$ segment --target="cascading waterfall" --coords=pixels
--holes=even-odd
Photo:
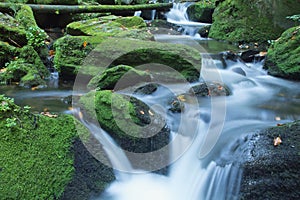
[[[185,3],[175,3],[173,4],[173,8],[167,13],[166,14],[167,21],[170,23],[180,26],[180,27],[179,31],[183,32],[183,34],[199,38],[200,36],[198,33],[198,32],[202,27],[212,25],[208,23],[194,22],[189,20],[187,12],[187,8],[193,3],[187,2]]]

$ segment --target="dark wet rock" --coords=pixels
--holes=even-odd
[[[97,76],[93,77],[88,86],[88,87],[93,88],[97,88],[97,90],[120,90],[129,87],[133,87],[139,84],[146,83],[151,81],[151,77],[150,74],[144,71],[137,70],[132,67],[125,65],[119,65],[114,67],[106,69],[104,72]]]
[[[214,10],[215,6],[214,3],[210,2],[206,3],[202,2],[198,2],[198,3],[193,4],[187,8],[187,12],[189,19],[189,20],[199,22],[208,23],[212,23],[212,17]]]
[[[201,97],[210,96],[229,96],[231,93],[228,87],[222,83],[212,82],[203,82],[194,86],[189,90],[189,94],[194,95]]]
[[[71,151],[74,155],[74,166],[75,170],[72,179],[65,188],[65,189],[62,195],[59,199],[62,200],[78,200],[89,199],[93,195],[98,195],[103,192],[110,182],[111,182],[115,179],[113,169],[107,166],[100,161],[95,158],[87,149],[80,139],[78,138],[73,142],[73,146]],[[99,142],[95,139],[91,139],[95,146],[98,144],[97,148],[99,150],[98,154],[103,151],[103,149],[100,151],[99,148],[103,148],[99,145]]]
[[[145,95],[149,95],[155,92],[159,86],[158,84],[154,83],[150,83],[148,84],[147,84],[138,88],[133,92],[136,94]]]
[[[291,1],[273,0],[273,2],[256,0],[252,1],[240,0],[227,0],[223,1],[219,1],[217,6],[213,14],[213,23],[208,37],[220,40],[225,40],[234,43],[242,44],[245,43],[258,43],[258,46],[266,44],[268,40],[277,39],[284,30],[295,25],[293,21],[286,18],[288,16],[299,14],[300,4],[296,1]]]
[[[205,26],[201,28],[200,29],[198,32],[199,35],[203,38],[207,38],[209,33],[210,27],[212,26]]]
[[[259,51],[255,50],[246,50],[248,51],[244,51],[240,54],[240,58],[245,62],[252,62],[254,61],[257,54],[259,54]]]
[[[230,60],[236,62],[239,58],[239,56],[235,53],[231,51],[223,51],[225,52],[221,52],[219,53],[221,57],[225,60]]]
[[[176,113],[181,113],[184,109],[184,104],[181,100],[176,97],[177,98],[172,99],[170,102],[170,107],[168,108],[171,112]]]
[[[241,68],[240,67],[236,67],[231,70],[238,74],[245,76],[246,76],[246,75],[245,71]]]
[[[241,184],[240,197],[245,200],[255,199],[259,200],[272,199],[297,199],[300,194],[299,190],[300,186],[300,176],[299,172],[300,160],[299,158],[300,154],[300,121],[295,121],[295,122],[284,124],[278,124],[278,126],[267,129],[251,136],[247,139],[242,150],[243,170],[243,176]],[[279,146],[274,146],[274,138],[281,137],[282,142]]]
[[[300,40],[300,26],[299,26],[288,29],[281,36],[281,37],[274,42],[268,50],[266,60],[264,64],[264,69],[268,69],[268,73],[271,75],[294,80],[300,80],[300,50],[299,46]]]

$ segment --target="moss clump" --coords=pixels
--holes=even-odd
[[[27,111],[14,104],[12,100],[0,95],[0,186],[1,199],[57,199],[62,193],[66,185],[70,180],[74,171],[73,166],[73,157],[70,153],[70,148],[75,137],[76,131],[73,118],[65,115],[54,118],[31,114]],[[8,119],[15,119],[16,124],[10,123]]]
[[[278,38],[285,28],[288,23],[285,17],[296,13],[293,12],[299,12],[299,3],[292,1],[282,1],[276,0],[276,3],[269,3],[268,1],[262,2],[257,0],[253,1],[241,0],[226,0],[218,4],[215,10],[213,16],[214,21],[210,30],[209,37],[221,40],[224,40],[235,43],[250,43],[252,42],[265,43],[269,40]],[[280,13],[280,18],[276,17]]]
[[[193,81],[198,80],[201,67],[201,56],[198,51],[190,47],[178,44],[158,43],[160,42],[145,41],[130,39],[111,38],[107,39],[94,49],[93,55],[98,57],[102,61],[98,63],[98,68],[106,68],[109,62],[110,67],[116,66],[122,64],[134,67],[145,64],[149,64],[151,68],[151,74],[152,72],[159,76],[164,76],[164,78],[170,77],[177,78],[181,74],[183,78],[189,81]],[[156,64],[158,64],[166,66],[165,70],[165,74],[163,68]],[[168,76],[168,72],[173,73]]]
[[[4,42],[6,42],[14,46],[19,47],[24,45],[27,44],[26,33],[25,29],[17,20],[10,16],[2,13],[0,13],[0,40]]]
[[[39,56],[32,46],[27,46],[20,48],[8,48],[13,52],[10,52],[14,57],[10,59],[9,55],[6,61],[5,66],[2,73],[0,73],[0,81],[12,81],[19,82],[23,86],[30,87],[40,85],[46,85],[44,78],[49,76],[49,72],[42,62]]]
[[[137,84],[145,82],[150,82],[151,80],[150,74],[144,71],[140,71],[133,68],[129,66],[123,65],[118,65],[118,66],[111,68],[110,68],[106,70],[98,76],[95,76],[90,82],[88,86],[92,88],[98,87],[96,88],[99,90],[116,90],[123,89],[127,87],[134,86]]]
[[[15,16],[15,18],[21,25],[27,29],[27,28],[37,26],[32,10],[28,5],[22,5],[20,9],[18,11]]]
[[[132,17],[119,17],[113,15],[109,16],[108,16],[96,18],[88,20],[84,20],[76,22],[70,23],[67,27],[67,33],[71,34],[72,35],[88,35],[92,36],[99,35],[113,36],[116,34],[120,33],[125,30],[139,28],[146,27],[146,25],[142,18],[134,16]]]
[[[91,92],[87,94],[80,99],[80,102],[88,113],[96,112],[96,116],[102,128],[112,134],[116,139],[125,138],[129,136],[125,133],[130,133],[137,136],[139,135],[139,129],[136,127],[128,126],[128,121],[132,121],[137,124],[139,121],[135,115],[134,105],[127,99],[122,95],[114,93],[110,90],[102,90],[104,91]]]
[[[189,19],[190,20],[200,22],[208,23],[212,23],[212,15],[215,7],[215,3],[213,2],[198,2],[194,4],[193,4],[187,8],[187,12]]]
[[[299,47],[300,41],[300,25],[289,29],[284,32],[279,39],[274,42],[268,50],[267,58],[264,65],[265,68],[268,69],[268,73],[272,75],[289,79],[300,80],[300,45]]]

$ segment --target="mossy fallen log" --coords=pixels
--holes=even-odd
[[[172,3],[158,3],[154,4],[150,4],[130,5],[50,5],[32,4],[28,4],[26,5],[30,6],[35,13],[54,13],[58,14],[73,13],[86,13],[107,12],[122,12],[127,11],[148,10],[152,10],[154,9],[159,11],[166,10],[170,9],[173,5]],[[17,8],[23,4],[1,3],[0,4],[0,12],[7,12],[8,10],[12,10]]]

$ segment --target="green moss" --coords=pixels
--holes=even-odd
[[[103,90],[101,91],[94,91],[87,94],[83,96],[80,100],[80,102],[88,113],[93,117],[92,113],[96,112],[96,117],[99,122],[101,127],[108,132],[117,139],[131,137],[126,134],[128,133],[138,136],[141,130],[136,126],[128,126],[128,122],[131,121],[138,124],[139,121],[135,114],[134,105],[124,96],[120,94],[114,93],[110,90]]]
[[[300,25],[289,29],[284,32],[279,39],[274,42],[274,43],[268,50],[267,58],[265,62],[264,67],[268,69],[269,74],[285,78],[291,79],[300,80],[300,45],[299,47],[300,39]]]
[[[142,18],[134,16],[135,17],[119,17],[112,15],[108,16],[96,18],[88,20],[84,20],[76,22],[70,23],[67,27],[67,33],[68,33],[72,35],[88,35],[92,36],[99,35],[114,36],[114,35],[122,32],[123,31],[128,29],[139,28],[145,27],[146,25]]]
[[[295,10],[299,9],[299,4],[294,1],[294,3],[290,2],[284,2],[276,0],[277,4],[271,4],[268,2],[239,0],[225,0],[218,5],[214,12],[213,17],[214,21],[210,30],[209,37],[221,40],[224,40],[235,43],[245,43],[252,42],[265,43],[269,40],[278,38],[284,30],[284,25],[286,21],[285,17],[277,19],[275,14],[284,12],[286,16],[292,14]]]
[[[16,53],[16,49],[15,47],[10,45],[7,43],[0,41],[0,69],[3,68],[4,68],[5,64],[6,63],[14,59],[12,58],[16,56],[15,51]]]
[[[25,28],[21,26],[19,22],[12,17],[5,15],[2,13],[0,13],[0,40],[4,42],[7,42],[12,45],[15,46],[19,47],[24,45],[27,44],[26,33]]]
[[[126,27],[127,28],[141,28],[146,27],[146,23],[144,22],[143,18],[136,16],[132,16],[134,17],[124,17],[118,18],[114,21]]]
[[[144,71],[140,71],[133,68],[129,66],[124,65],[121,65],[114,67],[106,70],[98,76],[95,76],[90,82],[88,86],[91,88],[96,88],[97,86],[97,90],[104,90],[111,89],[109,90],[123,89],[130,86],[133,86],[140,83],[145,82],[151,81],[150,74]],[[115,87],[118,82],[117,88],[115,88]]]
[[[193,4],[187,8],[187,12],[189,19],[189,20],[194,21],[208,23],[212,23],[212,15],[215,7],[215,3],[213,2],[205,2],[201,1],[194,4]]]
[[[159,75],[163,75],[162,67],[155,67],[155,65],[151,65],[151,63],[161,64],[169,68],[168,71],[172,71],[169,69],[173,69],[176,71],[170,76],[176,77],[182,73],[183,77],[189,81],[193,81],[198,80],[199,76],[199,72],[201,68],[201,56],[198,51],[190,47],[178,44],[171,44],[148,41],[135,40],[133,39],[109,38],[100,44],[102,45],[97,46],[93,52],[95,56],[96,55],[101,56],[101,59],[107,61],[105,60],[112,61],[111,66],[116,66],[121,64],[128,65],[133,67],[138,66],[145,64],[150,64],[153,68],[151,69],[151,73],[155,73]],[[98,63],[98,68],[106,68],[107,62],[103,62]],[[165,74],[165,78],[169,75]]]
[[[11,103],[13,110],[2,111],[0,119],[0,191],[2,199],[55,199],[59,197],[64,190],[64,188],[72,177],[73,171],[73,157],[69,151],[73,140],[76,136],[76,131],[73,118],[69,116],[62,115],[57,118],[51,118],[43,116],[37,116],[21,110],[18,113],[12,114],[19,107]],[[17,119],[17,124],[9,128],[6,127],[6,117],[14,115]],[[2,104],[8,100],[2,99]]]
[[[22,5],[20,9],[18,11],[15,16],[15,19],[23,26],[27,29],[27,28],[37,26],[32,10],[28,5]]]

